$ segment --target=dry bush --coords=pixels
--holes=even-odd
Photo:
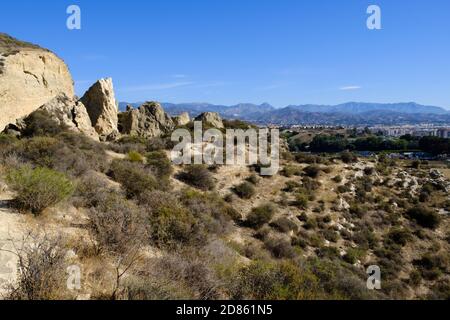
[[[276,210],[275,206],[269,203],[253,208],[249,215],[247,217],[246,224],[250,227],[257,229],[261,228],[264,224],[269,223],[273,217],[276,211]]]
[[[6,298],[9,300],[52,300],[73,298],[68,294],[66,286],[66,268],[65,257],[67,252],[64,248],[64,242],[59,238],[51,238],[47,236],[39,236],[32,234],[28,234],[23,240],[23,244],[19,247],[15,246],[15,250],[18,260],[18,278],[17,282],[9,287]]]
[[[177,178],[182,181],[189,185],[202,190],[206,191],[211,190],[215,188],[215,183],[212,175],[206,167],[202,165],[189,165],[180,173],[179,173]]]
[[[296,231],[298,230],[298,226],[292,221],[289,219],[285,217],[280,217],[282,218],[277,219],[270,224],[270,226],[278,230],[279,231],[284,233],[292,231]]]
[[[110,252],[120,254],[124,254],[130,250],[140,246],[148,241],[148,235],[145,226],[144,214],[141,208],[131,201],[125,199],[114,193],[105,193],[96,207],[89,208],[88,213],[90,221],[90,230],[96,240],[97,248],[97,252]]]
[[[281,237],[268,237],[264,242],[265,247],[270,251],[275,258],[294,258],[296,254],[294,249],[291,245],[291,241]]]
[[[140,194],[146,191],[166,187],[166,185],[161,183],[161,181],[157,181],[150,170],[146,169],[144,165],[140,163],[132,162],[124,160],[119,160],[117,159],[112,162],[110,174],[113,179],[118,182],[121,183],[126,192],[128,198],[132,198],[139,197]]]
[[[299,265],[289,261],[277,262],[270,262],[256,261],[240,269],[238,274],[231,279],[228,285],[230,293],[231,299],[242,300],[246,299],[255,300],[297,300],[320,299],[332,298],[332,295],[324,292],[320,285],[319,280],[312,272]]]
[[[223,299],[222,284],[216,272],[209,256],[203,256],[191,250],[186,250],[171,253],[159,258],[149,260],[141,272],[130,279],[124,280],[124,299],[147,300],[155,299],[159,300],[178,299],[204,300]]]
[[[425,228],[434,229],[436,229],[439,225],[441,221],[439,214],[435,212],[435,211],[424,206],[416,206],[406,211],[406,215],[410,218],[414,220],[421,226]]]
[[[316,165],[312,165],[307,167],[303,170],[305,174],[309,177],[314,179],[318,177],[321,171],[320,167]]]
[[[218,194],[210,192],[211,193],[201,193],[195,190],[184,190],[181,197],[182,202],[194,216],[197,220],[198,227],[199,231],[207,232],[209,234],[221,235],[225,234],[230,230],[231,224],[231,220],[239,221],[242,217],[240,213],[236,211],[233,207],[226,203]]]
[[[147,159],[147,166],[149,166],[155,173],[157,177],[163,179],[167,179],[171,176],[173,172],[173,168],[170,159],[169,159],[164,151],[155,151],[148,153],[146,157]]]
[[[25,119],[25,124],[26,126],[22,133],[25,137],[40,136],[54,136],[67,130],[66,126],[55,121],[47,111],[43,110],[38,110]]]
[[[256,190],[253,184],[252,184],[248,182],[243,182],[243,183],[234,187],[233,190],[240,198],[245,199],[250,199],[256,194]]]

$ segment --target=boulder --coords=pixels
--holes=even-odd
[[[67,66],[63,61],[50,51],[29,43],[20,41],[0,32],[0,132],[4,130],[9,124],[14,123],[19,119],[27,116],[60,94],[64,94],[70,98],[74,95],[73,81]]]
[[[186,112],[183,113],[177,116],[173,117],[174,124],[177,126],[183,126],[188,124],[191,120],[189,114]]]
[[[61,94],[39,108],[36,112],[41,111],[45,111],[51,119],[60,125],[64,126],[69,130],[82,133],[96,140],[100,140],[98,134],[92,126],[90,118],[84,104],[72,98],[67,97],[65,94]],[[16,125],[18,128],[22,128],[26,122],[26,118],[24,121],[19,120]]]
[[[120,132],[124,134],[148,138],[158,137],[171,132],[175,128],[175,124],[171,117],[165,112],[159,103],[153,102],[146,102],[137,109],[132,109],[120,114],[119,119],[119,124]]]
[[[195,121],[202,121],[204,125],[205,124],[219,129],[225,128],[222,120],[218,113],[212,112],[205,112],[195,118]]]
[[[108,78],[106,79],[102,79],[98,81],[92,86],[90,88],[80,100],[86,108],[93,126],[99,135],[101,140],[114,140],[118,134],[118,108],[115,97],[112,79]]]

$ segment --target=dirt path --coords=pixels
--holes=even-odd
[[[19,246],[25,232],[25,225],[23,216],[9,208],[8,202],[13,198],[11,193],[7,192],[0,192],[0,301],[5,293],[5,286],[12,282],[16,279],[16,275],[17,257],[12,253],[6,251],[14,251],[14,245]]]

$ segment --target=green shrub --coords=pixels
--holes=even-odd
[[[416,206],[407,210],[406,215],[412,219],[413,219],[421,226],[425,228],[434,229],[436,229],[439,225],[441,220],[439,216],[439,214],[434,211],[423,206]]]
[[[319,175],[321,171],[320,167],[316,165],[312,165],[305,168],[304,171],[307,176],[311,178],[317,178]]]
[[[398,228],[394,228],[389,231],[389,232],[387,236],[388,241],[401,246],[405,246],[412,238],[412,235],[410,231],[404,229]]]
[[[335,176],[332,180],[337,183],[341,183],[343,180],[342,176],[338,175],[339,176]]]
[[[270,251],[275,258],[280,258],[278,259],[287,258],[291,258],[295,257],[295,253],[294,249],[291,244],[291,242],[285,239],[280,237],[281,238],[269,238],[265,240],[264,244],[266,248]]]
[[[64,174],[45,168],[40,167],[33,169],[27,166],[25,166],[16,170],[12,170],[7,177],[7,181],[10,186],[17,194],[15,201],[21,210],[29,210],[35,214],[39,214],[45,209],[62,201],[73,193],[74,187],[72,183],[68,180]]]
[[[138,197],[142,193],[148,190],[152,190],[167,187],[158,182],[157,182],[154,176],[152,176],[150,172],[144,168],[143,164],[121,160],[115,160],[111,163],[111,175],[114,180],[121,183],[127,194],[128,198]]]
[[[312,272],[289,261],[271,262],[256,261],[242,268],[239,272],[237,276],[232,278],[232,284],[231,295],[232,299],[242,300],[246,299],[255,300],[295,300],[318,299],[326,299],[327,295],[320,286],[318,279]]]
[[[264,225],[265,224],[270,222],[274,215],[276,210],[274,206],[271,204],[266,204],[259,206],[252,209],[251,213],[249,214],[247,218],[247,225],[253,228],[258,229]]]
[[[291,193],[292,192],[301,187],[301,186],[302,185],[297,182],[293,181],[289,181],[285,183],[287,184],[283,190],[285,192]]]
[[[257,176],[258,175],[252,174],[248,179],[247,177],[247,181],[252,184],[255,185],[257,185],[259,180]]]
[[[339,238],[339,234],[334,230],[331,228],[327,228],[323,230],[321,232],[325,239],[333,243],[334,243],[338,242]]]
[[[190,165],[185,168],[186,169],[177,176],[182,181],[196,188],[203,190],[211,190],[215,188],[215,183],[212,175],[206,167],[202,165]]]
[[[449,262],[449,258],[448,253],[438,253],[434,254],[430,253],[426,253],[421,259],[413,261],[418,268],[425,279],[430,280],[435,280],[439,278],[442,274],[442,273],[446,272]]]
[[[355,248],[350,248],[346,251],[348,252],[343,256],[344,261],[348,262],[350,264],[354,264],[363,257],[365,253],[364,252],[363,250]]]
[[[286,177],[298,176],[301,175],[302,170],[298,167],[297,166],[287,165],[287,167],[286,165],[281,173]]]
[[[154,151],[147,154],[147,166],[149,166],[155,173],[159,178],[164,178],[166,179],[170,177],[173,172],[172,164],[164,151]]]
[[[318,225],[317,220],[314,218],[308,218],[304,224],[303,227],[307,230],[312,230],[317,229]]]
[[[270,225],[270,226],[278,230],[278,231],[286,233],[287,232],[299,230],[296,224],[292,221],[289,219],[285,217],[283,217],[273,221]]]
[[[55,121],[50,115],[47,111],[42,110],[38,110],[30,115],[29,117],[25,119],[25,126],[26,124],[25,130],[22,131],[23,135],[28,137],[37,136],[54,136],[58,134],[67,130],[67,127]]]
[[[240,198],[244,199],[248,199],[252,198],[255,194],[256,192],[255,188],[252,184],[248,182],[245,182],[241,184],[234,187],[234,191]]]
[[[294,205],[299,208],[305,210],[308,208],[309,200],[308,196],[306,194],[302,193],[297,193],[295,196],[295,198]]]
[[[127,160],[131,162],[138,162],[142,163],[144,160],[143,156],[138,152],[136,151],[129,151],[127,155]]]
[[[348,152],[342,152],[340,156],[340,158],[344,163],[348,164],[356,162],[358,160],[357,156],[352,153]]]

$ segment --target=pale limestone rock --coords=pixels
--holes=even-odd
[[[176,126],[183,126],[188,124],[191,120],[189,114],[186,112],[183,113],[177,116],[173,117],[173,120]]]
[[[66,128],[75,132],[80,132],[96,140],[100,140],[98,134],[92,126],[89,116],[85,107],[81,102],[68,97],[64,94],[61,94],[39,108],[36,112],[40,111],[45,111],[51,119],[52,119],[60,125],[64,125]],[[19,121],[16,127],[23,127],[23,121]]]
[[[124,134],[149,138],[158,137],[171,132],[176,127],[172,119],[163,109],[159,103],[153,102],[146,102],[137,109],[133,109],[120,114],[120,118],[119,125],[121,133]]]
[[[102,79],[96,82],[85,94],[80,100],[85,106],[90,117],[92,124],[102,140],[114,140],[118,134],[118,108],[115,97],[112,79],[108,78],[106,79]]]
[[[206,112],[204,113],[203,113],[196,118],[195,117],[195,121],[201,121],[205,124],[207,124],[215,128],[221,129],[224,128],[224,125],[222,120],[218,113],[212,112]]]
[[[0,133],[9,124],[14,123],[19,119],[27,116],[49,101],[62,93],[70,97],[74,95],[73,81],[67,66],[63,61],[50,51],[28,43],[19,41],[4,34],[0,34]]]

